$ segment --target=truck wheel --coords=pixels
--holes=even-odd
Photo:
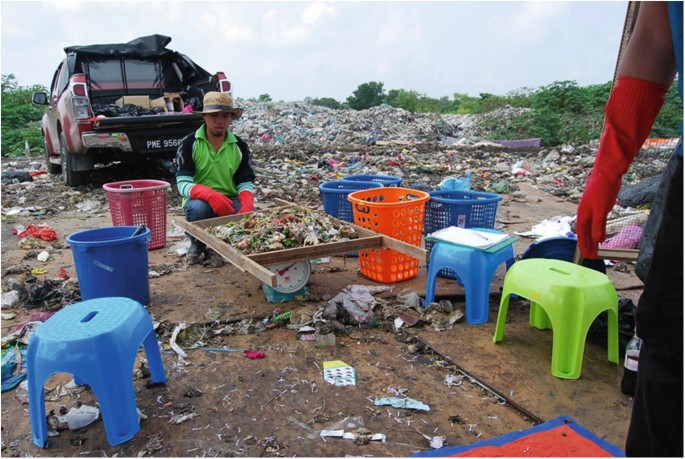
[[[65,185],[72,187],[87,184],[90,179],[90,171],[73,171],[73,154],[68,151],[65,137],[63,133],[60,133],[60,154],[61,160],[62,178]]]
[[[43,137],[44,148],[45,156],[46,168],[49,174],[59,174],[61,171],[61,164],[56,164],[51,161],[51,154],[48,147],[45,137]]]

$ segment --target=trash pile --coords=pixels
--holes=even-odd
[[[404,186],[426,191],[435,189],[445,178],[471,176],[472,190],[511,194],[515,200],[525,200],[525,196],[518,194],[518,182],[533,183],[541,189],[562,199],[578,203],[597,150],[597,141],[584,145],[564,145],[552,148],[508,147],[485,139],[493,119],[505,123],[525,109],[507,107],[482,115],[443,115],[428,113],[414,113],[384,105],[364,110],[336,110],[300,102],[253,102],[238,100],[246,111],[233,127],[234,132],[249,143],[256,172],[257,202],[268,203],[274,198],[305,204],[320,205],[319,184],[354,174],[378,174],[402,177]],[[67,189],[54,177],[49,176],[42,161],[3,161],[2,182],[3,214],[48,214],[77,207],[87,212],[106,211],[107,200],[97,183],[85,190]],[[624,177],[624,185],[632,185],[659,175],[665,167],[672,148],[668,142],[648,145]],[[146,177],[164,179],[173,185],[168,199],[172,213],[179,210],[181,199],[175,191],[173,161],[163,161]],[[113,180],[128,179],[140,171],[119,169]],[[636,207],[634,200],[622,193],[621,198]],[[659,179],[649,179],[655,189]],[[640,195],[654,196],[641,188]]]
[[[244,115],[233,126],[234,132],[250,144],[257,172],[258,200],[266,201],[274,197],[299,202],[317,202],[319,182],[339,179],[351,174],[379,174],[403,177],[403,186],[423,190],[433,190],[446,177],[459,177],[471,173],[473,190],[512,194],[518,190],[517,183],[523,181],[536,184],[541,189],[563,199],[578,202],[596,154],[598,142],[578,146],[566,145],[553,148],[521,147],[507,147],[485,139],[493,119],[505,122],[526,109],[506,107],[484,115],[443,115],[427,113],[414,113],[384,105],[364,110],[336,110],[300,102],[255,103],[241,100],[240,104],[245,108]],[[625,184],[635,184],[645,178],[659,175],[666,164],[671,149],[654,147],[644,150],[624,178]]]
[[[456,136],[462,128],[457,124],[450,124],[437,114],[426,113],[414,114],[402,109],[398,109],[385,105],[370,108],[362,111],[348,110],[336,110],[301,102],[257,103],[239,101],[246,109],[241,119],[234,124],[235,132],[253,143],[257,140],[264,144],[291,144],[304,143],[322,147],[328,144],[334,147],[356,145],[372,145],[384,141],[400,141],[420,143],[439,143],[444,136]]]

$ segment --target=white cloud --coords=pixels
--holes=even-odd
[[[544,39],[550,40],[554,39],[555,28],[564,23],[564,16],[568,8],[563,2],[512,2],[508,7],[513,8],[514,12],[495,15],[489,22],[489,29],[495,42],[503,44],[509,49],[521,46],[528,46]]]
[[[55,1],[53,6],[58,10],[71,11],[77,11],[83,7],[86,2],[82,0],[63,0],[61,1]]]
[[[315,2],[310,6],[306,8],[302,15],[302,22],[305,24],[313,24],[319,21],[320,18],[325,15],[330,15],[334,14],[335,10],[331,3]]]

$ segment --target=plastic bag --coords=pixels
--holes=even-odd
[[[464,177],[458,178],[452,177],[448,177],[438,184],[438,189],[445,191],[469,191],[471,188],[471,173],[469,173]]]
[[[653,253],[653,248],[658,230],[662,219],[663,208],[671,179],[677,167],[677,153],[674,153],[671,157],[664,172],[653,202],[649,217],[644,229],[644,234],[638,246],[639,252],[635,267],[635,273],[644,283],[651,264]]]

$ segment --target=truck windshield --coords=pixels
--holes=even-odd
[[[84,68],[89,78],[92,90],[140,89],[160,89],[164,87],[162,80],[162,72],[158,61],[132,59],[117,59],[115,60],[89,60],[84,63]]]

